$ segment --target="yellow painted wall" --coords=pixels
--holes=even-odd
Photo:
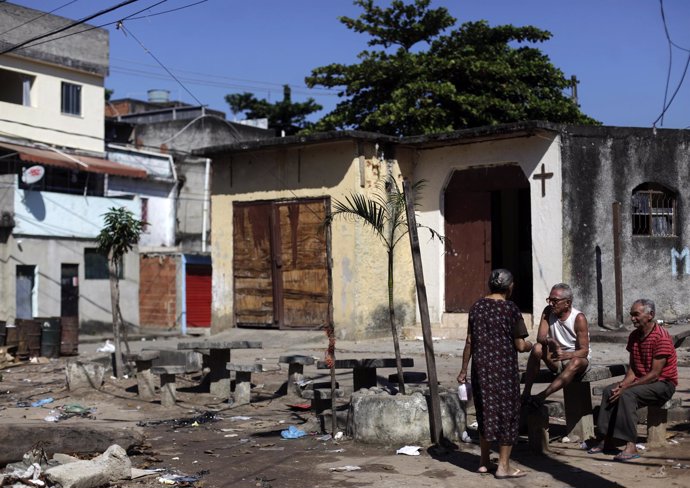
[[[213,333],[217,332],[234,326],[233,311],[233,268],[232,264],[233,220],[233,201],[258,201],[326,197],[341,200],[352,193],[372,195],[383,181],[388,170],[386,163],[375,156],[376,150],[372,142],[358,143],[350,140],[241,153],[213,160],[212,222],[213,288]],[[333,287],[332,291],[333,317],[337,335],[341,338],[360,338],[391,334],[388,320],[387,265],[385,248],[372,232],[360,223],[345,218],[333,223],[331,243]],[[396,256],[396,285],[394,297],[400,326],[412,325],[415,320],[415,303],[414,280],[409,248],[409,240],[405,238],[400,242]],[[394,162],[390,170],[402,187],[402,176],[398,165]]]

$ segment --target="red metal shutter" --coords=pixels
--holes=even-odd
[[[196,327],[210,327],[211,323],[212,282],[212,267],[209,265],[194,265],[188,264],[186,267],[186,312],[187,316],[186,321],[187,326]]]

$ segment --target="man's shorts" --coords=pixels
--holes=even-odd
[[[557,370],[556,368],[555,374],[561,374],[567,366],[570,361],[571,360],[566,360],[562,361],[559,361],[555,363]],[[588,363],[586,369],[578,374],[578,376],[581,376],[588,372],[591,368],[591,361],[588,360]]]

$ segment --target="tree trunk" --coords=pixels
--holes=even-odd
[[[405,387],[402,366],[400,349],[398,333],[395,318],[393,294],[394,289],[393,270],[393,252],[391,249],[388,253],[388,291],[389,313],[389,318],[393,340],[396,364],[398,375],[399,389],[402,394],[405,394]]]
[[[113,328],[115,347],[115,373],[117,378],[121,379],[123,375],[123,362],[121,344],[121,335],[120,318],[118,313],[119,305],[119,285],[117,275],[117,269],[116,262],[111,251],[108,256],[110,289],[111,293],[111,305],[113,324]]]

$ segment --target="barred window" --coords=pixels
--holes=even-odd
[[[632,234],[643,236],[676,236],[677,206],[675,193],[659,184],[653,183],[644,183],[633,190],[632,199]]]
[[[81,86],[65,82],[62,82],[61,97],[61,112],[65,114],[77,115],[81,115]]]

